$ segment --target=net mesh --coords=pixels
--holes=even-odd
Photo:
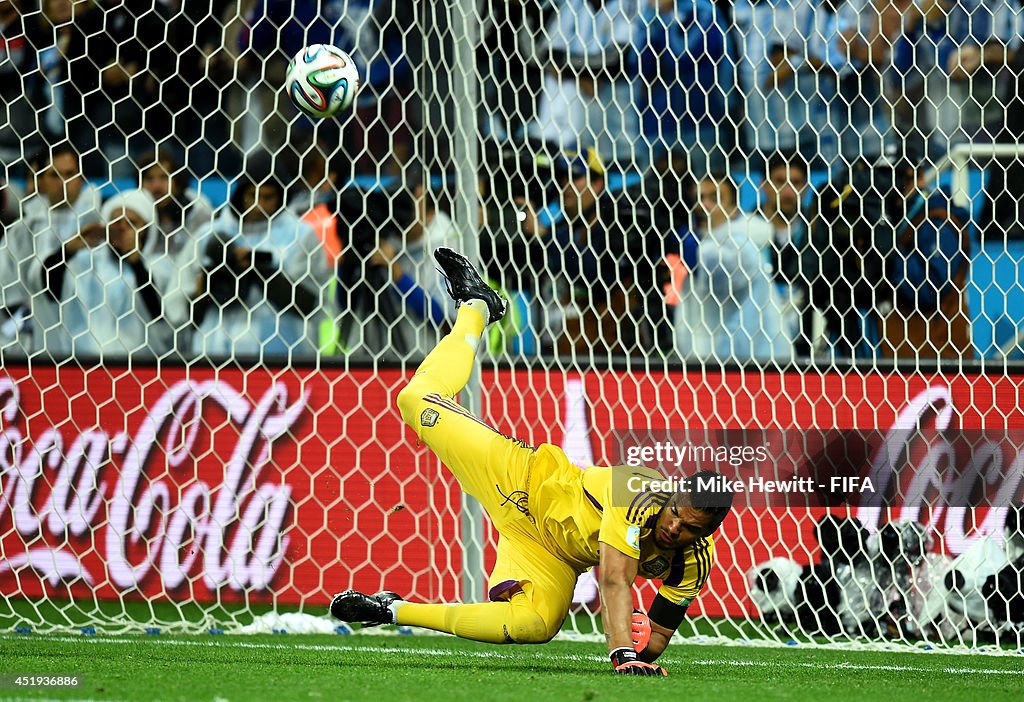
[[[662,432],[669,443],[718,442],[729,429],[771,429],[790,437],[771,464],[805,465],[814,431],[874,432],[903,446],[897,457],[883,440],[854,470],[877,477],[881,454],[898,476],[891,505],[766,503],[744,493],[717,538],[717,565],[680,631],[692,640],[719,636],[757,644],[801,641],[1019,647],[1024,618],[1018,444],[1022,344],[1020,103],[1021,9],[1018,0],[734,0],[308,1],[300,0],[0,0],[0,162],[4,167],[0,253],[0,553],[0,624],[6,629],[231,631],[270,611],[321,615],[336,591],[391,589],[419,602],[481,598],[498,536],[478,512],[465,506],[455,480],[402,424],[394,398],[456,314],[430,253],[444,245],[468,252],[510,302],[510,314],[488,331],[464,403],[500,430],[532,444],[555,443],[580,467],[626,463],[625,431]],[[355,58],[363,82],[355,104],[331,120],[304,118],[289,102],[284,79],[292,55],[315,42],[334,44]],[[591,636],[600,626],[597,581],[589,572],[580,577],[564,633]],[[926,449],[953,431],[947,450],[942,462]],[[656,585],[643,584],[637,600],[648,607]]]

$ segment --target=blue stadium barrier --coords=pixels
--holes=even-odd
[[[1014,340],[1024,327],[1024,241],[1010,241],[1004,246],[1002,242],[986,242],[975,239],[972,243],[973,250],[970,282],[968,290],[968,301],[972,325],[972,340],[978,355],[985,358],[999,357],[999,347]]]
[[[971,319],[971,336],[976,358],[993,358],[999,356],[999,348],[1016,337],[1024,321],[1024,279],[1019,270],[1024,260],[1024,242],[985,241],[981,239],[977,224],[985,204],[985,186],[988,175],[985,170],[970,168],[968,172],[968,209],[972,215],[971,232],[971,266],[967,292],[968,311]],[[948,192],[952,189],[952,172],[940,174],[937,185]]]

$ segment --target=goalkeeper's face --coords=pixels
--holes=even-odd
[[[674,549],[683,548],[691,545],[706,534],[713,518],[710,514],[698,510],[686,504],[676,495],[667,502],[660,512],[656,521],[655,534],[656,544],[663,549]]]

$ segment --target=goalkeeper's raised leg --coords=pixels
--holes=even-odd
[[[450,333],[430,352],[397,400],[403,419],[433,451],[458,480],[463,490],[480,501],[502,536],[498,549],[498,562],[490,581],[490,602],[469,604],[421,604],[404,602],[390,591],[371,596],[350,590],[335,597],[330,612],[339,619],[370,624],[395,623],[424,627],[490,643],[538,643],[550,640],[562,625],[578,573],[574,568],[545,553],[527,559],[525,550],[514,545],[534,540],[528,532],[536,531],[525,502],[526,489],[536,450],[521,441],[505,436],[458,404],[458,396],[469,379],[478,347],[487,324],[500,320],[506,312],[506,301],[488,286],[468,260],[453,250],[439,247],[434,256],[447,281],[449,292],[459,305],[457,319]],[[528,583],[513,575],[512,570],[521,575],[523,560],[530,560],[532,577]]]

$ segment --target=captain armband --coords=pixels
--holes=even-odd
[[[683,604],[675,604],[660,594],[657,594],[648,611],[648,615],[652,623],[669,630],[674,631],[680,626],[689,605],[689,601],[684,599]]]

